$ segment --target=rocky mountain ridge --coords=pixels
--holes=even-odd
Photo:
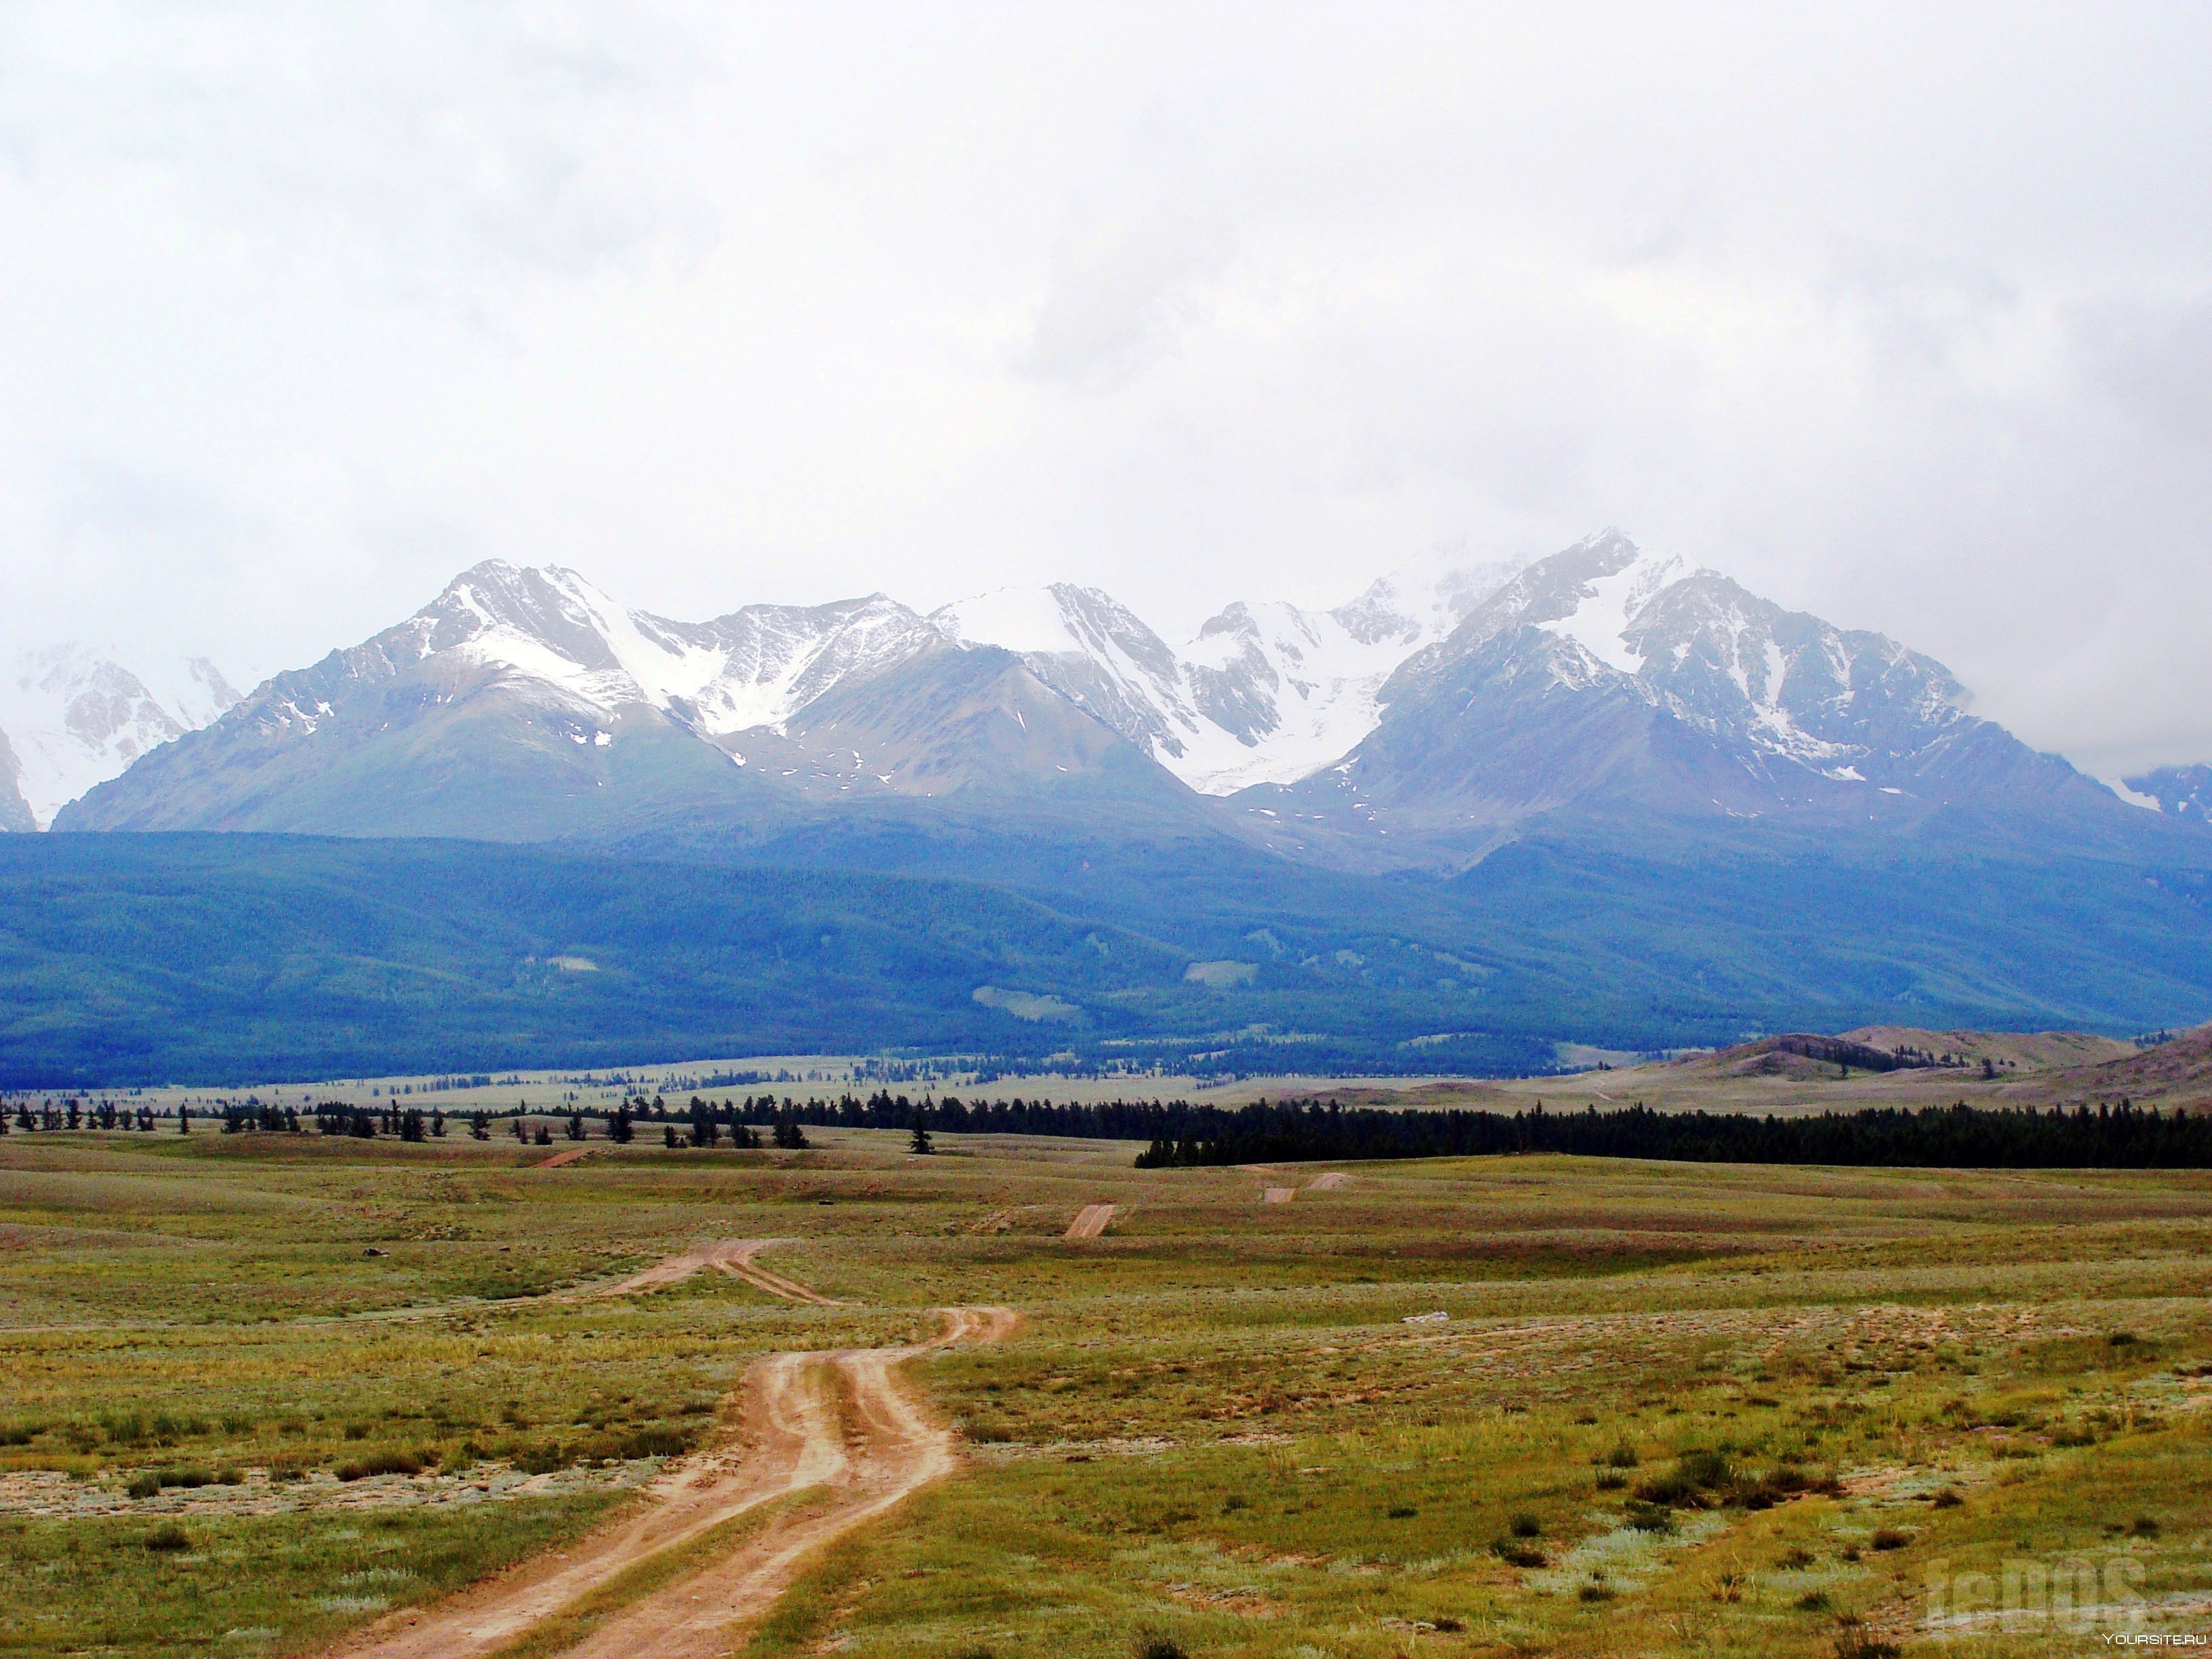
[[[544,839],[677,822],[737,825],[858,802],[1024,800],[1064,814],[1099,800],[1218,831],[1291,858],[1359,867],[1465,866],[1533,821],[1565,814],[1693,822],[1742,820],[1908,824],[1946,806],[2116,823],[2154,815],[1968,710],[1968,693],[1941,664],[1893,640],[1778,606],[1718,573],[1651,553],[1611,530],[1528,565],[1432,556],[1325,613],[1277,604],[1228,606],[1179,651],[1107,593],[1068,584],[985,594],[924,615],[883,594],[811,607],[756,605],[696,624],[623,608],[574,572],[488,562],[465,572],[418,613],[365,642],[270,680],[203,731],[182,732],[59,815],[58,828],[260,830]]]

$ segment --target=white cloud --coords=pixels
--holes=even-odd
[[[2212,183],[2206,18],[2192,9],[2043,12],[1921,6],[1817,15],[1623,8],[177,7],[24,3],[0,23],[0,646],[87,634],[212,654],[240,678],[313,659],[411,610],[459,565],[489,554],[572,564],[631,601],[684,615],[884,588],[922,605],[1000,582],[1071,579],[1109,587],[1171,635],[1237,596],[1334,602],[1422,546],[1540,553],[1609,522],[1849,624],[1882,628],[1952,663],[1990,714],[2098,769],[2212,754],[2212,665],[2196,635],[2212,595]]]

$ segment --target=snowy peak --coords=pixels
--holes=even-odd
[[[1291,781],[1340,758],[1375,727],[1379,689],[1409,654],[1449,631],[1521,567],[1512,562],[1480,563],[1449,549],[1425,555],[1375,582],[1358,599],[1328,612],[1310,612],[1286,603],[1235,603],[1208,620],[1179,654],[1127,608],[1098,590],[1066,585],[998,591],[945,606],[929,618],[949,641],[966,647],[988,644],[1020,653],[1033,674],[1203,793],[1226,794],[1255,783]]]
[[[1099,722],[1170,767],[1184,757],[1199,726],[1181,684],[1180,665],[1173,651],[1140,618],[1101,590],[1062,583],[1042,587],[1000,589],[942,606],[927,619],[947,641],[963,649],[991,647],[1015,653],[1036,677]]]
[[[763,726],[776,729],[835,686],[875,677],[937,644],[937,634],[917,612],[879,593],[866,598],[811,607],[763,605],[747,607],[695,629],[696,647],[716,664],[713,676],[693,694],[669,689],[662,694],[662,705],[704,735],[720,736]]]
[[[193,659],[141,676],[109,654],[73,643],[24,653],[0,679],[0,727],[8,753],[0,757],[0,816],[15,817],[8,804],[10,793],[21,800],[36,827],[49,823],[59,807],[99,782],[118,775],[143,753],[210,721],[240,700],[236,692],[206,659]]]
[[[917,613],[880,595],[819,606],[753,605],[704,623],[685,623],[622,607],[575,572],[560,568],[520,568],[495,560],[473,567],[406,623],[367,647],[388,661],[447,658],[453,665],[486,669],[512,684],[537,688],[592,716],[610,716],[626,705],[650,705],[708,737],[776,726],[849,674],[873,672],[921,649],[933,636]]]
[[[1449,635],[1525,567],[1526,560],[1478,561],[1463,548],[1442,547],[1419,556],[1376,580],[1358,598],[1328,613],[1352,638],[1369,647],[1394,642],[1408,652]]]
[[[1568,648],[1544,653],[1557,682],[1581,689],[1617,676],[1676,717],[1764,756],[1795,762],[1844,781],[1865,781],[1859,763],[1881,753],[1917,749],[1963,715],[1967,694],[1942,665],[1875,633],[1842,629],[1807,613],[1789,611],[1716,572],[1644,550],[1617,530],[1607,530],[1528,568],[1476,610],[1448,640],[1412,660],[1383,692],[1386,702],[1424,694],[1472,654],[1523,628]]]

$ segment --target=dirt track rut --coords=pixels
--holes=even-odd
[[[1112,1204],[1092,1204],[1081,1208],[1064,1234],[1066,1239],[1087,1239],[1101,1237],[1115,1215],[1117,1206]]]
[[[1000,1340],[1018,1328],[1020,1316],[1006,1308],[947,1308],[939,1336],[909,1346],[773,1354],[750,1367],[740,1387],[741,1428],[736,1439],[671,1466],[647,1489],[644,1510],[436,1604],[382,1620],[331,1651],[345,1659],[482,1659],[625,1571],[769,1502],[803,1492],[814,1497],[774,1518],[736,1549],[625,1607],[567,1653],[574,1659],[703,1659],[732,1652],[796,1576],[806,1556],[957,1467],[956,1440],[899,1377],[901,1364],[952,1343]],[[599,1294],[653,1290],[711,1266],[796,1300],[825,1303],[810,1286],[757,1267],[750,1256],[768,1241],[726,1241],[675,1257]]]

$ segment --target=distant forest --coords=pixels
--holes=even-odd
[[[1147,1141],[1138,1167],[1158,1168],[1547,1152],[1695,1162],[1958,1168],[2212,1168],[2212,1117],[2136,1108],[2128,1102],[2072,1109],[1985,1109],[1960,1104],[1920,1109],[1877,1109],[1789,1117],[1656,1111],[1642,1106],[1564,1114],[1536,1107],[1509,1115],[1481,1110],[1350,1108],[1312,1099],[1225,1108],[1181,1101],[1055,1104],[1048,1100],[966,1102],[954,1097],[920,1103],[884,1092],[803,1103],[747,1098],[731,1121],[912,1130],[918,1115],[932,1133],[1023,1133]]]
[[[756,1127],[770,1127],[769,1146],[805,1147],[805,1127],[904,1131],[923,1152],[937,1134],[1005,1133],[1146,1142],[1135,1166],[1152,1169],[1540,1153],[1692,1162],[1922,1168],[2212,1168],[2212,1115],[2138,1108],[2128,1101],[2069,1109],[1886,1108],[1786,1117],[1705,1112],[1662,1113],[1643,1106],[1556,1113],[1537,1104],[1526,1111],[1353,1108],[1312,1098],[1230,1108],[1176,1101],[1055,1103],[1047,1098],[972,1101],[878,1092],[804,1102],[767,1095],[718,1102],[694,1094],[686,1103],[637,1096],[616,1109],[454,1113],[479,1140],[501,1119],[522,1139],[528,1118],[568,1120],[567,1138],[582,1141],[594,1122],[607,1139],[626,1144],[645,1126],[660,1127],[665,1146],[759,1146]],[[308,1109],[320,1133],[419,1140],[446,1136],[448,1114],[387,1101],[376,1109],[340,1102]],[[27,1099],[14,1102],[17,1129],[154,1128],[154,1114],[71,1098],[34,1109]],[[251,1098],[204,1112],[225,1132],[302,1132],[301,1114]],[[548,1145],[550,1131],[541,1121],[536,1139]],[[9,1132],[10,1114],[0,1110],[0,1135]]]

